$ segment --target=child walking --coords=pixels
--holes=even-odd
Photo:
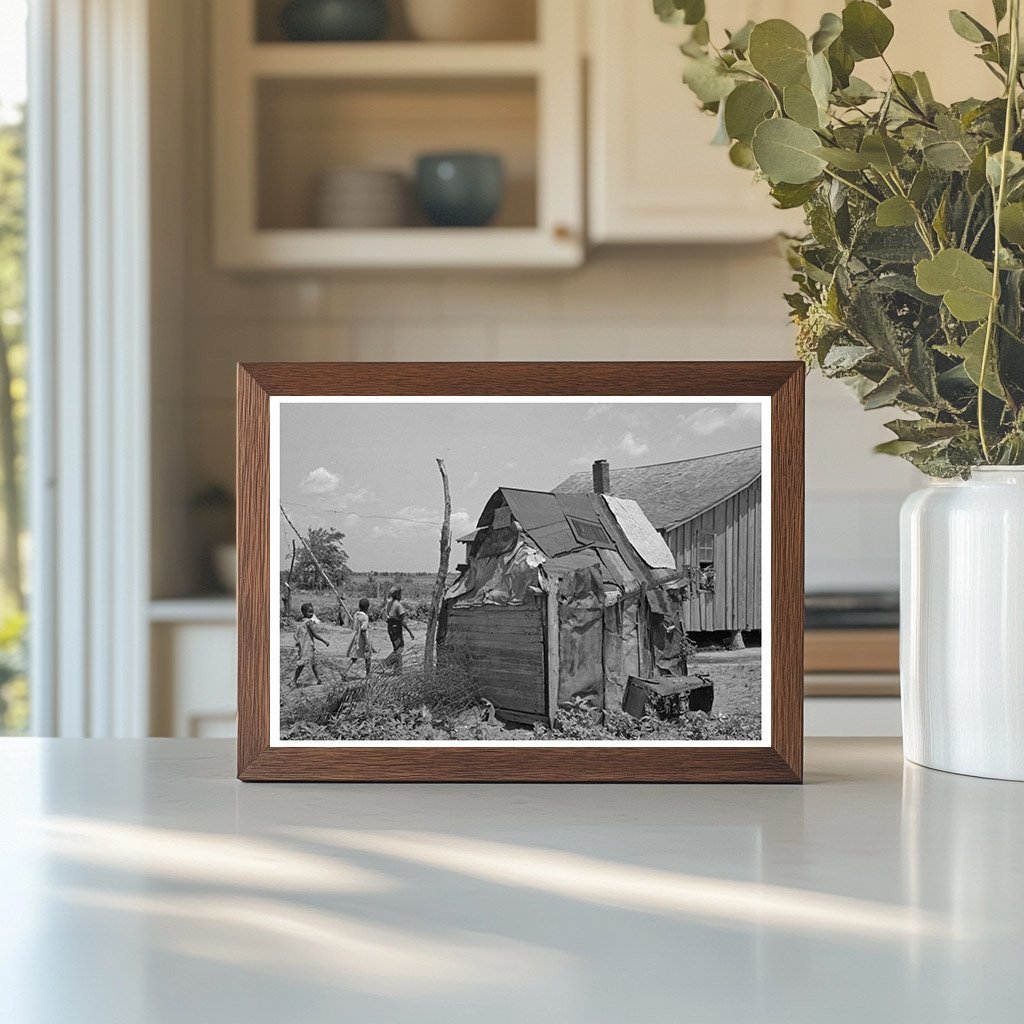
[[[359,602],[359,609],[354,618],[354,633],[349,644],[347,655],[349,659],[349,670],[359,658],[364,659],[366,678],[369,679],[371,672],[371,663],[374,650],[369,635],[369,626],[370,622],[368,613],[370,605],[369,598],[362,598]]]
[[[304,603],[301,607],[302,618],[297,625],[294,634],[295,644],[298,658],[293,679],[293,685],[298,685],[299,679],[304,669],[309,667],[318,685],[323,685],[318,669],[315,645],[315,641],[319,640],[326,648],[330,643],[319,632],[316,627],[317,621],[312,604]]]

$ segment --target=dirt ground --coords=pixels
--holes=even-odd
[[[714,714],[738,714],[759,717],[761,707],[761,648],[750,648],[742,651],[732,652],[701,652],[691,663],[691,671],[705,673],[710,676],[715,686]]]

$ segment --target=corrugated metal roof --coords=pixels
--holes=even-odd
[[[637,501],[656,529],[665,529],[689,520],[714,507],[761,476],[761,446],[692,459],[649,466],[611,470],[611,494]],[[553,489],[558,494],[585,494],[593,491],[592,471],[573,474]]]
[[[552,493],[521,490],[509,488],[499,488],[501,493],[519,524],[546,556],[551,557],[576,549],[580,545],[566,521],[564,513],[556,497]]]
[[[499,539],[510,531],[490,529],[496,510],[506,505],[532,545],[547,558],[546,569],[556,573],[588,568],[597,569],[603,581],[633,591],[641,587],[660,586],[677,574],[662,568],[653,569],[647,565],[634,548],[602,496],[593,494],[564,495],[510,488],[501,488],[492,495],[480,517],[476,539],[470,544],[469,557],[481,557],[493,533]],[[568,516],[580,520],[589,530],[598,531],[604,539],[600,542],[581,541],[570,528]]]

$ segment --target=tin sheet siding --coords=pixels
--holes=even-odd
[[[538,601],[532,601],[525,606],[450,608],[448,622],[448,635],[467,645],[471,656],[481,667],[479,671],[482,694],[499,709],[508,709],[539,716],[546,715],[546,665],[543,605]]]
[[[759,478],[745,489],[692,520],[666,533],[666,538],[679,566],[698,564],[697,539],[699,532],[713,532],[715,539],[715,592],[699,592],[694,600],[684,603],[684,624],[692,632],[723,630],[756,630],[761,628],[761,483]]]

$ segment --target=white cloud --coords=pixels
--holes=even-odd
[[[620,439],[617,445],[618,449],[631,458],[635,458],[644,455],[649,451],[649,447],[647,443],[639,439],[631,432],[626,432]]]
[[[741,403],[734,405],[724,405],[704,406],[695,411],[680,416],[680,425],[687,431],[703,436],[708,436],[727,429],[733,429],[753,424],[759,424],[761,420],[761,407],[754,403]]]
[[[340,501],[343,506],[347,507],[352,505],[361,504],[374,500],[375,496],[374,492],[363,486],[357,484],[353,490],[340,496]]]
[[[338,486],[341,480],[340,476],[331,472],[324,467],[319,467],[309,473],[300,485],[300,490],[306,494],[325,494],[333,492]]]

